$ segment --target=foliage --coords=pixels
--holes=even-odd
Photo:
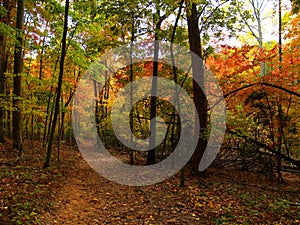
[[[286,90],[290,90],[296,93],[300,93],[300,88],[298,80],[299,74],[299,35],[295,33],[299,29],[298,22],[298,16],[291,19],[287,28],[285,38],[289,41],[282,48],[283,53],[282,62],[278,62],[278,47],[276,44],[264,50],[257,48],[259,47],[245,45],[239,48],[227,46],[222,46],[219,53],[209,59],[207,63],[211,70],[218,76],[227,100],[227,107],[230,113],[228,123],[228,127],[248,136],[266,145],[283,152],[290,157],[298,158],[299,152],[299,141],[294,138],[299,135],[300,130],[299,123],[299,114],[297,108],[299,104],[299,97],[283,90],[276,89],[274,86],[282,87]],[[261,158],[261,154],[266,152],[252,143],[248,148],[244,149],[239,146],[231,146],[247,153],[253,152]],[[262,78],[259,74],[261,61],[266,65],[266,73]],[[263,83],[272,84],[266,87]],[[272,170],[273,164],[268,167]],[[245,153],[243,157],[248,157]],[[264,159],[262,163],[267,163]],[[273,162],[276,161],[274,157]],[[270,175],[273,174],[271,170]]]
[[[21,31],[15,29],[16,17],[16,5],[14,0],[1,0],[0,5],[0,92],[0,129],[4,131],[0,146],[0,223],[21,224],[83,223],[90,224],[118,223],[197,224],[245,224],[264,223],[275,224],[284,223],[299,224],[299,198],[298,177],[293,172],[299,173],[300,141],[300,114],[299,110],[300,80],[300,29],[299,0],[292,0],[293,10],[284,14],[282,30],[283,46],[278,46],[276,36],[273,41],[251,45],[249,31],[260,41],[258,22],[265,23],[257,17],[261,12],[262,7],[246,7],[246,1],[234,0],[147,1],[129,0],[110,1],[106,0],[75,0],[70,2],[70,8],[63,81],[59,106],[58,125],[55,131],[56,142],[52,153],[53,163],[47,170],[41,170],[54,113],[55,99],[57,94],[62,34],[64,21],[64,1],[52,0],[25,0],[23,47],[22,96],[17,97],[13,95],[14,46],[20,45],[16,38]],[[111,48],[143,40],[152,42],[157,34],[164,43],[172,40],[182,46],[189,48],[187,20],[192,2],[196,5],[199,22],[200,50],[207,67],[215,74],[223,90],[227,106],[227,131],[221,152],[214,163],[215,169],[208,169],[208,176],[200,179],[192,176],[186,171],[186,186],[178,188],[179,174],[160,184],[136,188],[119,186],[101,178],[91,170],[76,151],[72,123],[73,98],[79,81],[90,65]],[[115,157],[129,164],[133,155],[134,165],[145,165],[146,154],[125,148],[115,136],[110,117],[112,104],[119,93],[130,81],[153,76],[153,62],[140,62],[116,71],[101,91],[95,80],[95,118],[100,138]],[[171,154],[178,142],[181,122],[175,109],[168,101],[158,98],[156,114],[165,120],[169,131],[156,150],[157,162],[162,161]],[[142,140],[149,137],[151,99],[145,98],[134,105],[130,115],[133,119],[133,134]],[[13,113],[18,108],[13,106],[13,98],[18,100],[22,113],[22,123],[24,142],[24,155],[19,155],[11,148],[12,124]],[[180,70],[176,70],[176,81],[191,97],[195,96],[193,92],[193,80]],[[173,67],[159,62],[158,69],[159,76],[175,81]],[[282,175],[287,183],[278,187],[271,182]],[[280,47],[283,53],[280,61],[278,52]],[[163,21],[159,30],[157,26],[159,20]],[[252,0],[248,3],[262,2]]]

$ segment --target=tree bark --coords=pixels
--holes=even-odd
[[[7,66],[6,53],[6,38],[4,35],[0,35],[0,97],[1,101],[0,110],[0,143],[4,143],[5,129],[5,121],[4,117],[5,113],[5,107],[3,106],[5,101],[5,80],[6,82],[5,74]]]
[[[202,50],[200,33],[197,8],[195,3],[189,3],[189,1],[186,1],[187,7],[188,36],[190,47],[190,51],[195,54],[191,54],[192,63],[193,85],[193,98],[194,102],[198,115],[196,115],[195,122],[199,117],[200,127],[200,134],[195,134],[198,141],[197,146],[194,153],[192,157],[192,172],[196,174],[200,174],[198,168],[207,145],[207,140],[206,136],[207,128],[207,115],[208,117],[207,108],[207,99],[205,95],[204,84],[204,68],[202,60],[199,61],[199,57],[202,58]],[[196,79],[199,80],[197,84]],[[199,87],[198,83],[201,85]]]
[[[178,84],[177,69],[175,65],[175,62],[173,50],[173,44],[175,40],[175,37],[176,31],[181,14],[181,12],[183,8],[184,0],[181,0],[180,5],[179,3],[179,8],[172,33],[171,40],[170,49],[170,53],[172,64],[173,75],[175,84],[174,89],[175,87],[175,105],[177,106],[178,110],[178,115],[182,114],[181,113],[181,110],[179,102],[179,91],[176,84]],[[183,187],[184,185],[185,178],[184,177],[184,166],[180,171],[180,187]],[[171,137],[175,137],[175,125],[172,125],[171,136]],[[176,124],[175,111],[173,111],[172,116],[170,121],[172,122],[173,117]],[[172,148],[175,149],[175,142],[174,138],[171,138],[172,144]],[[176,129],[177,129],[177,134],[180,129],[180,125],[179,123]],[[171,126],[171,122],[170,125],[168,126]]]
[[[5,112],[5,108],[3,103],[5,102],[5,97],[6,93],[5,86],[6,81],[5,74],[7,67],[7,62],[6,43],[6,39],[5,35],[1,34],[0,35],[0,97],[1,101],[0,108],[0,143],[4,143],[5,127],[5,116],[4,118]]]
[[[4,102],[6,102],[6,79],[5,75],[7,68],[7,59],[8,55],[6,50],[7,36],[1,32],[0,37],[0,97],[1,101],[0,110],[0,143],[4,143],[5,129],[5,111]],[[14,7],[14,2],[10,0],[4,0],[6,1],[1,0],[1,4],[7,13],[4,15],[0,15],[0,22],[6,25],[9,25],[11,18],[12,11]]]
[[[158,31],[161,29],[161,25],[166,16],[160,16],[160,10],[157,10],[157,15],[159,16],[159,20],[156,25],[155,35],[154,50],[153,74],[150,105],[150,128],[151,134],[149,140],[149,149],[152,149],[148,151],[148,152],[146,164],[149,165],[155,164],[156,160],[156,147],[155,149],[156,141],[156,137],[155,139],[156,133],[156,107],[157,97],[155,96],[157,92],[157,84],[158,70],[158,66],[159,40],[159,35]]]
[[[23,59],[23,36],[24,4],[24,0],[18,0],[17,9],[17,18],[16,22],[17,36],[17,42],[15,46],[14,57],[14,82],[13,86],[14,88],[13,92],[14,96],[13,101],[13,105],[14,109],[13,114],[13,147],[21,153],[22,149],[22,138],[21,109],[20,105],[21,101],[20,99],[22,96],[22,81]]]
[[[279,44],[279,53],[278,51],[279,57],[279,74],[281,77],[282,71],[282,65],[281,67],[282,61],[282,9],[281,0],[279,0],[279,25],[278,29],[279,35],[278,46]],[[279,102],[278,109],[278,122],[279,120],[278,130],[279,136],[277,141],[278,141],[277,145],[278,149],[277,151],[281,153],[282,149],[282,138],[284,137],[283,124],[283,120],[282,122],[283,116],[282,107],[281,102]],[[278,154],[277,157],[277,166],[278,182],[279,184],[284,183],[284,181],[281,173],[282,163],[282,156],[281,158]]]
[[[64,69],[64,64],[66,52],[66,44],[68,25],[68,20],[69,4],[69,0],[66,0],[65,5],[64,25],[62,41],[61,59],[60,62],[60,69],[59,74],[57,91],[55,103],[55,107],[52,124],[50,133],[49,140],[47,147],[47,152],[46,159],[44,164],[44,168],[50,167],[50,163],[52,148],[56,126],[58,116],[59,112],[60,97],[62,88],[63,77]]]

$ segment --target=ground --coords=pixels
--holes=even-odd
[[[25,151],[21,158],[11,147],[8,139],[7,144],[0,146],[0,224],[106,224],[300,224],[300,175],[284,173],[286,184],[278,186],[275,182],[268,179],[261,174],[237,171],[227,171],[211,168],[207,172],[205,177],[200,179],[189,174],[186,169],[184,188],[179,187],[179,173],[164,182],[154,185],[142,187],[130,187],[117,184],[110,181],[97,174],[84,160],[78,150],[62,144],[60,155],[60,162],[56,161],[57,149],[53,151],[51,167],[46,170],[42,170],[45,152],[38,142],[25,144]]]

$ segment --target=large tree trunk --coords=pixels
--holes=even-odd
[[[6,102],[6,87],[5,89],[6,83],[6,79],[5,75],[7,68],[7,53],[6,49],[7,37],[4,33],[0,33],[0,97],[1,101],[0,108],[0,143],[4,143],[5,129],[5,108],[3,103]],[[11,18],[12,11],[14,7],[14,2],[10,0],[1,0],[1,4],[5,10],[7,12],[3,15],[2,13],[0,16],[0,22],[6,25],[9,25]]]
[[[20,151],[21,153],[22,149],[22,133],[21,114],[20,99],[22,95],[22,73],[21,75],[23,68],[23,30],[24,8],[24,0],[18,0],[17,11],[16,30],[17,28],[17,42],[15,47],[14,58],[14,88],[13,95],[14,93],[13,104],[14,108],[13,115],[13,147]]]
[[[44,168],[50,167],[50,163],[52,148],[56,126],[57,121],[59,113],[59,108],[61,92],[63,79],[64,68],[64,64],[66,52],[66,42],[68,26],[68,20],[69,4],[69,0],[66,0],[65,5],[65,6],[64,27],[62,41],[62,47],[60,64],[60,68],[58,82],[57,92],[56,94],[55,107],[52,124],[50,133],[49,140],[47,147],[47,153]]]
[[[198,57],[202,58],[202,50],[199,26],[198,21],[198,14],[195,2],[190,4],[187,0],[187,11],[188,31],[188,35],[189,39],[190,49],[194,54],[191,55],[192,61],[192,72],[194,80],[193,81],[193,96],[195,106],[197,111],[200,124],[201,129],[200,134],[196,134],[196,138],[199,138],[197,146],[195,151],[192,157],[192,169],[194,174],[199,174],[198,168],[206,147],[207,145],[207,140],[206,136],[207,128],[207,99],[205,95],[204,84],[204,68],[202,60],[199,61]],[[200,82],[199,82],[203,89],[203,91],[196,81],[197,78]]]

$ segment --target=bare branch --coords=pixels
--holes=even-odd
[[[296,166],[300,169],[300,160],[295,159],[285,155],[282,153],[267,145],[255,139],[253,139],[247,136],[237,132],[233,131],[228,128],[226,132],[242,138],[259,146],[260,147],[265,149],[276,155],[289,162]]]

